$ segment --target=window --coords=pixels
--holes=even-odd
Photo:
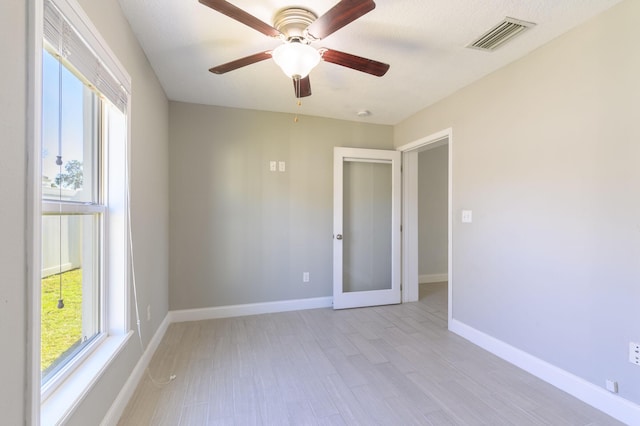
[[[43,0],[42,45],[42,98],[39,182],[41,225],[36,237],[40,245],[39,297],[40,351],[40,373],[38,378],[43,406],[43,419],[64,419],[75,401],[69,399],[69,395],[81,396],[83,390],[109,359],[121,348],[129,333],[127,321],[128,247],[128,202],[127,175],[129,78],[74,0]],[[94,370],[87,375],[87,364]]]
[[[105,206],[102,186],[105,176],[103,149],[101,101],[97,94],[88,87],[48,51],[43,51],[43,71],[42,192],[42,237],[41,362],[42,383],[46,386],[70,361],[101,334],[101,305],[103,288],[102,263]]]

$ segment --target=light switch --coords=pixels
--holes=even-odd
[[[270,171],[275,172],[276,170],[276,161],[270,161],[269,168],[270,166]]]
[[[279,161],[278,166],[279,172],[285,172],[285,161]]]
[[[472,211],[470,210],[462,210],[462,222],[465,223],[472,223]]]

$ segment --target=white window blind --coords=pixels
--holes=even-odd
[[[55,54],[59,55],[61,61],[74,68],[87,83],[116,106],[122,113],[126,112],[130,91],[125,82],[118,79],[106,64],[102,62],[81,36],[68,21],[52,0],[44,0],[44,39]]]

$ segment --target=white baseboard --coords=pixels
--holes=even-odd
[[[132,372],[100,424],[100,426],[115,426],[118,422],[144,374],[156,350],[165,334],[170,322],[170,316],[167,315],[159,326],[144,352],[138,361]]]
[[[640,425],[640,406],[610,392],[566,371],[546,362],[508,344],[469,326],[457,320],[452,319],[449,330],[455,333],[499,357],[515,365],[592,406],[628,425]]]
[[[194,321],[241,316],[292,311],[300,310],[332,307],[333,297],[320,297],[316,298],[289,300],[249,304],[235,305],[170,311],[169,315],[171,323],[177,322]]]
[[[449,274],[446,273],[442,274],[433,274],[419,275],[418,279],[420,284],[432,283],[436,283],[448,281],[448,275]]]

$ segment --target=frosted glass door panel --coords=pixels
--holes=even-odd
[[[392,231],[391,227],[392,211],[392,168],[391,163],[376,162],[346,161],[343,167],[343,268],[343,292],[354,292],[392,289],[392,267],[391,263]]]

